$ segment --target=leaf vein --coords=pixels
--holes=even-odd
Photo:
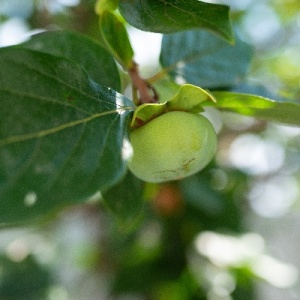
[[[62,130],[75,126],[85,123],[89,122],[97,118],[105,115],[117,113],[120,114],[127,110],[131,110],[131,108],[124,108],[124,107],[121,109],[113,110],[94,114],[85,118],[70,122],[51,128],[39,131],[21,135],[17,135],[9,137],[3,140],[0,140],[0,147],[15,143],[43,137],[48,135],[53,134]]]
[[[66,102],[60,101],[56,99],[49,98],[42,96],[38,96],[33,94],[27,93],[20,93],[15,90],[11,91],[10,90],[0,89],[0,92],[4,94],[5,93],[10,94],[14,96],[27,98],[39,100],[52,103],[58,104],[64,106],[73,108],[78,111],[82,112],[88,115],[91,115],[91,113],[83,109]]]
[[[34,68],[24,62],[20,63],[14,62],[16,61],[11,61],[11,64],[21,65],[26,67],[29,70],[35,72],[39,74],[55,81],[63,85],[71,90],[76,92],[84,96],[86,96],[98,102],[102,102],[107,104],[112,105],[112,103],[108,101],[101,99],[99,99],[99,97],[86,93],[84,90],[80,89],[76,86],[66,81],[61,79],[61,77],[58,77],[46,72],[44,72],[36,68]],[[89,82],[88,83],[91,87],[91,83],[93,83],[93,81],[88,77],[88,73],[86,73],[86,78]]]

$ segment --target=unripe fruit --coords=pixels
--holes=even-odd
[[[139,178],[148,182],[161,182],[179,179],[196,173],[205,167],[212,159],[215,154],[217,146],[217,139],[215,131],[212,125],[206,118],[201,115],[193,113],[181,111],[171,111],[159,116],[130,133],[130,139],[133,149],[133,156],[128,166],[132,173]]]

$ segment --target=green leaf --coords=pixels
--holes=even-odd
[[[243,94],[249,94],[263,96],[261,97],[272,99],[276,101],[285,101],[284,98],[280,97],[280,96],[275,94],[271,91],[261,84],[256,84],[244,82],[240,84],[231,88],[229,91],[232,92]]]
[[[204,111],[202,105],[204,101],[210,101],[215,102],[215,100],[213,96],[206,91],[199,87],[190,84],[186,84],[181,86],[179,91],[178,92],[171,100],[166,103],[168,110],[182,110],[197,113]]]
[[[126,170],[126,153],[122,151],[123,143],[126,138],[127,126],[133,105],[130,101],[110,88],[101,87],[91,80],[85,71],[76,64],[63,58],[22,48],[10,47],[0,49],[0,207],[0,225],[22,223],[37,219],[60,207],[84,201],[96,192],[106,190],[118,182]]]
[[[143,191],[143,187],[144,183],[140,180],[135,177],[130,171],[126,175],[121,182],[103,194],[103,198],[107,207],[111,210],[115,217],[120,230],[124,232],[128,231],[133,229],[140,219],[143,206],[144,206]]]
[[[292,125],[300,126],[300,104],[295,102],[278,102],[271,99],[260,96],[248,94],[244,94],[231,92],[221,91],[216,91],[212,93],[217,101],[214,103],[208,102],[203,105],[213,106],[223,110],[235,112],[243,115],[256,117],[255,118],[267,121],[278,122],[287,124]]]
[[[33,255],[29,255],[23,259],[17,260],[10,259],[8,255],[1,254],[0,259],[1,272],[0,291],[0,299],[12,299],[16,300],[27,299],[47,299],[47,295],[50,288],[53,284],[52,277],[50,273],[50,269],[47,269],[43,263],[38,263]]]
[[[226,169],[219,170],[215,165],[211,164],[211,165],[195,175],[188,177],[178,182],[185,201],[187,205],[188,212],[186,213],[191,217],[193,214],[201,225],[201,230],[217,230],[224,229],[236,232],[240,231],[242,228],[242,216],[241,211],[239,208],[240,204],[236,196],[236,192],[239,191],[240,198],[243,198],[243,193],[246,194],[247,190],[247,184],[245,175],[234,170]],[[215,188],[214,185],[216,181],[216,174],[221,171],[228,181],[224,189],[220,190]]]
[[[160,58],[161,65],[167,70],[170,70],[170,75],[175,79],[182,79],[188,83],[194,84],[206,88],[216,88],[233,86],[243,79],[247,72],[252,55],[252,50],[250,46],[237,38],[234,46],[229,44],[206,32],[199,30],[192,30],[163,36]]]
[[[211,188],[209,180],[208,175],[204,176],[204,172],[200,173],[189,177],[179,182],[179,184],[187,202],[194,207],[205,212],[205,213],[216,216],[220,215],[224,209],[223,197]]]
[[[103,39],[108,49],[117,61],[126,69],[130,69],[133,65],[133,57],[134,53],[132,48],[130,42],[126,29],[124,25],[114,14],[109,11],[105,11],[101,14],[100,21],[100,27]]]
[[[233,42],[233,37],[229,17],[229,7],[227,6],[216,4],[211,4],[195,0],[176,1],[172,0],[119,0],[119,9],[124,18],[133,26],[141,30],[164,33],[171,33],[191,29],[200,28],[212,31],[222,37],[229,42]]]
[[[39,51],[66,58],[74,61],[85,68],[91,78],[100,85],[110,87],[117,91],[121,91],[121,84],[119,72],[116,64],[112,56],[96,41],[89,38],[85,35],[73,32],[63,31],[53,31],[49,32],[45,32],[32,36],[30,40],[21,45],[23,47]]]
[[[169,111],[187,111],[195,113],[203,112],[202,103],[206,101],[215,101],[212,95],[207,92],[199,87],[188,84],[182,85],[176,95],[170,100],[159,104],[149,103],[141,105],[135,110],[131,123],[131,127],[134,128],[140,127],[154,118],[165,113]]]

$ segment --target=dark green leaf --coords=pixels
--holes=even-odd
[[[103,39],[108,49],[119,63],[126,69],[130,69],[133,65],[133,57],[134,53],[132,48],[130,42],[126,29],[124,25],[114,14],[109,11],[105,11],[101,14],[100,21],[100,27]]]
[[[226,170],[224,169],[221,171],[227,180],[226,184],[220,189],[215,189],[215,175],[218,169],[211,168],[207,168],[197,174],[186,178],[179,182],[179,185],[185,200],[190,210],[189,212],[190,216],[194,215],[202,225],[202,230],[218,230],[222,229],[240,231],[242,227],[240,205],[246,191],[245,176],[241,173],[236,172],[233,170]],[[236,197],[236,191],[240,191],[238,199]]]
[[[205,103],[209,106],[214,106],[218,108],[223,110],[235,112],[243,115],[252,116],[262,120],[275,122],[279,122],[292,125],[300,126],[300,104],[293,102],[278,102],[271,99],[260,96],[248,94],[243,94],[239,93],[217,91],[212,93],[215,97],[217,101],[216,103],[210,102]]]
[[[110,87],[117,91],[121,90],[120,76],[115,62],[112,56],[96,41],[91,39],[84,35],[78,33],[65,31],[54,31],[50,32],[45,32],[32,36],[30,40],[20,46],[58,56],[60,56],[75,61],[85,69],[93,80],[103,86]]]
[[[236,85],[246,75],[252,55],[252,50],[248,45],[237,38],[234,46],[227,43],[206,32],[198,30],[194,30],[174,34],[164,35],[162,43],[162,48],[160,58],[161,63],[163,67],[170,70],[170,74],[175,80],[179,77],[189,83],[197,85],[206,88],[213,88],[226,87]]]
[[[133,26],[141,30],[164,33],[176,32],[189,29],[201,28],[210,30],[232,43],[233,39],[229,17],[229,7],[222,5],[205,3],[197,0],[130,0],[119,0],[119,10],[126,20]]]
[[[36,261],[33,256],[30,255],[23,260],[15,262],[11,260],[6,256],[2,255],[4,256],[0,256],[1,277],[0,286],[0,298],[8,300],[10,299],[14,300],[45,299],[47,298],[47,292],[51,285],[51,279],[50,270],[46,269],[44,265],[39,265]]]
[[[137,222],[140,218],[143,205],[143,182],[138,179],[129,172],[128,172],[124,179],[117,185],[113,187],[102,195],[106,204],[114,214],[119,225],[121,230],[124,231],[131,230],[135,226]]]
[[[11,224],[35,219],[61,206],[83,201],[97,191],[102,191],[114,185],[124,174],[126,167],[126,163],[122,149],[124,137],[129,119],[130,112],[133,108],[130,101],[110,88],[105,88],[98,85],[90,79],[85,71],[76,64],[63,58],[22,48],[10,47],[0,49],[0,207],[0,224]]]
[[[208,214],[216,216],[221,214],[224,210],[225,205],[224,204],[222,196],[211,188],[209,180],[207,174],[205,177],[202,173],[197,175],[186,178],[180,182],[180,185],[186,200],[190,204],[196,208],[201,210]]]

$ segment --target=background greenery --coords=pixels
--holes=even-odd
[[[0,230],[0,299],[210,299],[296,299],[300,296],[298,282],[299,255],[297,251],[300,240],[297,234],[300,172],[300,132],[298,127],[289,127],[228,112],[220,112],[209,108],[207,114],[219,131],[219,149],[216,159],[203,172],[176,183],[158,186],[148,184],[142,192],[140,181],[128,174],[121,183],[104,193],[105,203],[96,194],[88,203],[68,208],[54,214],[48,221],[24,227]],[[162,39],[163,49],[160,56],[156,46],[162,37],[154,34],[147,35],[151,57],[145,55],[145,33],[129,27],[130,37],[143,75],[150,77],[158,71],[159,65],[166,66],[176,62],[177,56],[193,50],[193,38],[203,41],[194,51],[200,51],[201,57],[196,63],[181,66],[170,73],[170,77],[180,81],[183,77],[191,83],[212,89],[221,87],[233,92],[247,92],[280,100],[289,99],[299,104],[300,57],[299,1],[262,1],[248,0],[241,3],[234,1],[222,1],[231,6],[231,15],[237,36],[235,57],[239,57],[239,65],[227,65],[221,58],[224,52],[209,53],[215,48],[230,52],[230,45],[220,39],[207,38],[208,33],[170,33]],[[128,79],[124,76],[122,80],[111,71],[116,65],[103,53],[94,54],[93,63],[85,60],[86,48],[99,50],[96,40],[101,40],[98,18],[94,11],[95,1],[29,1],[0,0],[1,25],[0,30],[0,46],[23,42],[27,34],[41,30],[66,29],[81,33],[82,47],[80,51],[72,51],[78,43],[79,36],[70,34],[67,45],[60,50],[55,43],[62,45],[66,37],[57,35],[53,41],[46,40],[38,69],[73,86],[82,85],[80,93],[68,94],[62,85],[60,92],[56,88],[39,91],[48,97],[50,93],[63,95],[67,101],[84,97],[89,100],[90,114],[101,114],[95,103],[95,95],[110,93],[107,89],[94,90],[85,74],[75,63],[63,65],[76,75],[70,79],[67,72],[55,73],[60,62],[48,54],[58,55],[68,47],[68,56],[85,67],[96,82],[123,92]],[[80,155],[86,151],[83,142],[64,171],[64,181],[56,182],[54,177],[47,177],[47,184],[53,186],[52,193],[47,195],[50,207],[55,200],[59,205],[67,201],[64,193],[84,197],[88,186],[98,185],[104,187],[116,180],[115,175],[103,182],[82,182],[82,177],[78,177],[78,189],[72,191],[61,188],[68,186],[68,180],[74,180],[67,171],[70,167],[76,175],[76,166],[88,162]],[[107,159],[110,150],[105,144],[93,139],[95,128],[99,128],[96,120],[90,123],[84,141],[94,141],[89,156],[100,148],[107,149],[102,158],[106,164],[111,163],[117,170],[125,170],[117,155],[115,163]],[[39,47],[39,39],[26,42],[23,50],[6,51],[0,59],[1,63],[10,56],[31,61],[30,49]],[[113,124],[120,128],[128,116],[125,107],[131,106],[120,96],[125,113],[116,123],[113,116],[107,115],[103,132]],[[284,119],[300,120],[297,111],[287,108],[289,115],[282,109],[268,112]],[[61,118],[80,119],[87,108],[76,105],[78,112],[69,107]],[[174,86],[173,81],[165,80],[155,83],[159,91],[167,95]],[[20,80],[8,87],[7,74],[1,74],[0,84],[10,89],[24,88],[24,81]],[[41,146],[44,150],[55,145],[61,138],[59,132]],[[1,206],[1,223],[10,221],[10,207]],[[200,69],[203,64],[208,66],[217,62],[223,72],[212,73],[210,68]],[[58,123],[47,113],[42,116],[45,127]],[[30,211],[16,205],[15,213],[22,219]],[[28,72],[25,65],[18,64],[11,74]],[[109,74],[109,82],[99,82],[102,73]],[[24,144],[24,155],[32,151],[32,145]],[[115,108],[112,100],[104,109],[104,113]],[[25,105],[22,109],[24,115],[34,108]],[[180,40],[186,39],[186,43],[177,45],[178,35],[184,35]],[[28,207],[34,200],[34,195],[27,195]],[[115,149],[120,148],[120,139],[115,137]],[[86,168],[87,175],[95,169],[92,164]],[[0,113],[4,116],[14,109],[10,107]],[[64,155],[69,155],[68,145],[64,144]],[[76,131],[67,141],[76,140]],[[34,157],[42,162],[50,157]],[[12,188],[8,198],[18,192]],[[43,207],[33,206],[37,210],[46,209],[43,202]],[[19,163],[15,160],[13,166],[17,169]],[[17,125],[10,130],[20,130]],[[110,211],[118,212],[116,218]],[[61,158],[55,157],[58,165]]]

